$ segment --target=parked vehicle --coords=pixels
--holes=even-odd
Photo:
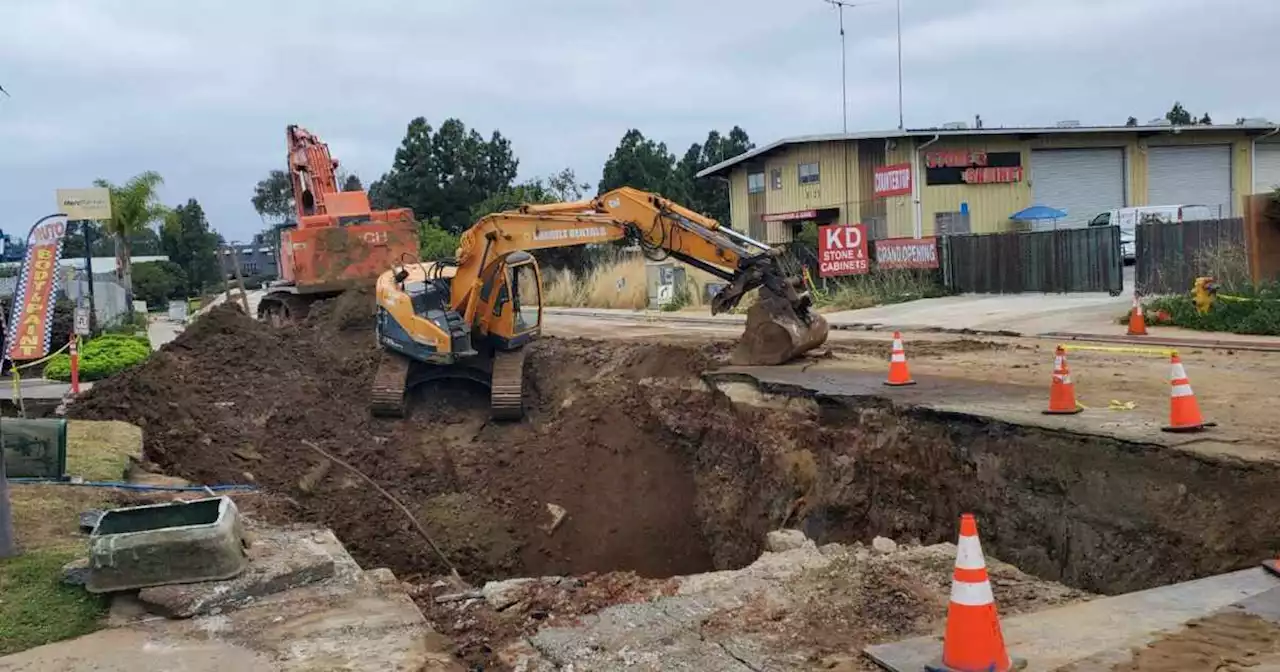
[[[1136,227],[1138,223],[1155,222],[1171,223],[1214,218],[1213,210],[1206,205],[1161,205],[1159,206],[1140,206],[1115,209],[1099,214],[1088,223],[1090,227],[1115,225],[1120,227],[1121,252],[1126,263],[1133,263],[1136,258]]]

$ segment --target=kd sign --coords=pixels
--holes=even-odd
[[[854,225],[831,225],[819,227],[819,276],[824,277],[864,274],[869,271],[869,263],[865,227],[859,223]]]

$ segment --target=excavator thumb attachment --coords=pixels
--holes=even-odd
[[[784,363],[823,344],[828,337],[829,325],[822,316],[803,307],[799,308],[790,300],[763,286],[758,289],[758,301],[747,310],[746,329],[731,357],[731,362],[736,365],[776,365]]]

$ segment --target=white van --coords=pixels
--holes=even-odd
[[[1163,206],[1141,206],[1115,209],[1099,214],[1089,222],[1089,227],[1116,225],[1120,227],[1121,252],[1126,263],[1136,259],[1136,227],[1138,223],[1154,221],[1169,223],[1208,219],[1212,219],[1216,216],[1210,207],[1203,205],[1165,205]]]

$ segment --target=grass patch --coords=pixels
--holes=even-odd
[[[34,550],[17,557],[0,561],[0,655],[6,655],[52,642],[80,636],[97,630],[108,607],[105,598],[89,593],[82,588],[63,585],[60,581],[62,567],[80,554],[73,550]]]
[[[868,274],[828,281],[828,289],[822,289],[822,282],[818,281],[818,289],[814,293],[815,305],[823,312],[860,309],[880,305],[899,303],[918,299],[945,296],[946,292],[936,281],[934,273],[910,270],[876,270]]]
[[[140,457],[142,450],[142,430],[134,425],[119,421],[103,421],[69,420],[68,425],[68,443],[67,470],[70,475],[83,477],[86,481],[116,481],[122,479],[130,456]]]
[[[83,552],[86,548],[86,539],[79,531],[79,514],[88,509],[112,507],[111,493],[101,488],[92,488],[55,484],[10,484],[10,492],[14,525],[19,547],[27,552],[49,550]]]
[[[568,270],[545,270],[543,302],[547,306],[598,308],[617,308],[642,310],[648,307],[646,260],[641,254],[620,252],[611,259],[607,259],[581,273]],[[666,310],[677,310],[687,307],[702,307],[708,304],[705,287],[708,282],[725,282],[709,273],[674,262],[685,269],[686,286],[678,300],[678,307]]]
[[[1195,330],[1223,332],[1250,335],[1280,335],[1280,287],[1272,286],[1229,295],[1231,299],[1223,298],[1222,291],[1207,314],[1199,313],[1191,297],[1186,295],[1163,297],[1143,302],[1144,315],[1155,324],[1166,324]],[[1127,314],[1122,322],[1127,324]]]

